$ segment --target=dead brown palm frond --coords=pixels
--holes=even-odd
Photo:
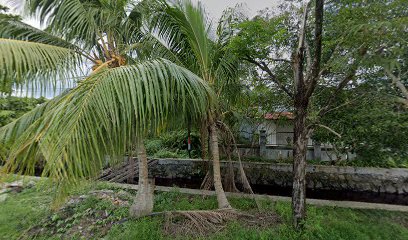
[[[235,173],[233,163],[231,157],[233,151],[232,151],[230,142],[229,141],[224,144],[222,144],[222,148],[227,157],[227,165],[224,169],[224,177],[222,183],[223,181],[224,190],[228,192],[240,192],[236,186],[235,183]]]
[[[220,131],[220,134],[224,141],[227,146],[227,149],[224,148],[224,151],[227,155],[228,159],[227,174],[226,178],[233,176],[233,165],[231,161],[231,154],[235,151],[238,158],[238,165],[239,177],[238,179],[242,186],[245,193],[254,194],[249,182],[245,173],[237,146],[235,138],[231,130],[226,124],[221,121],[217,121],[217,127]],[[200,189],[206,190],[210,190],[213,185],[213,180],[212,176],[211,169],[209,169],[200,187]],[[234,147],[231,150],[231,144]],[[231,179],[228,181],[229,183]]]
[[[244,227],[268,228],[281,222],[280,218],[275,212],[259,212],[252,214],[242,212],[232,209],[220,209],[216,210],[202,210],[180,211],[163,212],[153,213],[149,216],[165,215],[163,229],[165,234],[173,236],[195,236],[204,237],[220,231],[231,221],[237,221]]]
[[[245,193],[248,193],[252,195],[255,202],[258,208],[259,211],[260,207],[258,200],[254,197],[254,193],[251,186],[245,173],[237,146],[235,138],[232,132],[228,126],[224,123],[221,121],[217,121],[217,126],[220,130],[220,131],[225,133],[228,137],[231,140],[229,140],[232,144],[236,153],[238,160],[239,179]]]
[[[211,168],[209,168],[200,186],[200,189],[203,190],[210,190],[212,188],[214,179],[213,178],[213,173]]]
[[[164,230],[166,234],[173,235],[197,235],[204,236],[216,232],[220,231],[225,226],[228,221],[237,220],[244,217],[252,219],[254,216],[249,214],[240,212],[233,209],[220,209],[216,210],[203,210],[181,211],[173,211],[169,212],[153,213],[153,215],[159,215],[163,214],[165,217]]]
[[[217,125],[221,132],[224,132],[228,137],[234,148],[233,151],[235,151],[238,159],[239,166],[239,171],[240,177],[239,179],[244,189],[244,192],[252,194],[254,194],[253,190],[252,189],[245,173],[240,156],[240,154],[238,150],[235,138],[232,132],[228,126],[224,123],[221,121],[217,121]]]

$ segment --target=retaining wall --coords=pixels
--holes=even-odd
[[[398,168],[387,169],[385,168],[372,168],[354,167],[332,166],[310,165],[307,168],[307,184],[308,188],[319,190],[340,190],[363,191],[386,193],[408,194],[408,169]],[[288,187],[292,185],[292,164],[264,163],[249,163],[247,162],[242,165],[251,184],[267,185],[276,186]],[[183,178],[204,177],[208,165],[207,161],[188,159],[159,159],[157,164],[150,170],[151,174],[157,177],[166,178]],[[237,171],[238,163],[234,162],[235,171]],[[226,165],[223,161],[222,168]]]

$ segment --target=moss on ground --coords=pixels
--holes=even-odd
[[[161,216],[148,217],[136,220],[127,219],[128,204],[132,201],[135,192],[130,190],[126,192],[122,190],[109,188],[114,191],[90,193],[90,187],[77,192],[68,205],[56,211],[51,210],[52,195],[50,188],[34,188],[24,189],[21,193],[9,193],[8,197],[0,206],[0,239],[101,239],[161,239],[379,239],[383,240],[388,239],[408,239],[408,215],[404,213],[373,210],[357,210],[341,208],[308,206],[308,218],[303,232],[296,232],[291,226],[291,214],[290,203],[265,200],[260,202],[263,214],[275,214],[280,219],[264,226],[259,225],[253,225],[237,220],[228,221],[220,231],[208,233],[207,236],[191,235],[170,236],[162,229],[166,219]],[[193,196],[179,193],[176,188],[173,192],[161,192],[156,194],[155,203],[155,211],[178,210],[203,210],[216,208],[216,199],[212,197]],[[255,213],[256,205],[252,200],[232,198],[231,203],[234,207],[244,212]],[[100,184],[95,189],[108,189],[108,185]]]

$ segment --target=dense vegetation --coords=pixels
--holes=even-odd
[[[46,100],[43,98],[36,99],[32,98],[22,98],[9,96],[7,97],[0,97],[0,127],[4,126],[9,123],[17,119],[26,113],[30,111],[36,107],[40,104],[44,103]],[[2,144],[0,147],[0,165],[2,165],[5,159],[7,154],[8,148],[6,144]]]
[[[46,101],[43,97],[38,99],[30,98],[10,97],[12,96],[8,97],[0,98],[0,127],[4,126],[7,124],[20,117],[24,114],[38,106],[38,105],[43,103]]]
[[[188,130],[175,130],[164,133],[157,137],[153,137],[146,139],[145,143],[147,152],[150,156],[160,158],[191,158],[201,158],[201,149],[200,136],[195,132],[190,133],[191,145],[191,151],[189,156],[188,147]]]

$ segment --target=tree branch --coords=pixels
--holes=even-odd
[[[355,64],[354,66],[349,73],[345,76],[343,80],[341,80],[339,84],[331,96],[327,101],[325,106],[320,110],[318,115],[321,117],[327,113],[328,112],[329,112],[333,102],[337,99],[338,95],[347,85],[354,77],[356,73],[358,67]]]
[[[293,63],[293,61],[289,59],[281,58],[272,58],[268,60],[274,61],[278,61],[290,63]]]
[[[355,59],[354,63],[351,66],[350,71],[339,83],[339,84],[331,96],[326,103],[326,105],[319,111],[319,115],[320,117],[327,113],[330,109],[333,102],[337,99],[338,95],[347,85],[355,76],[358,68],[361,61],[361,59]],[[367,52],[367,48],[366,48],[363,43],[357,50],[357,51],[362,59],[365,56]]]
[[[299,40],[294,59],[293,64],[294,62],[294,81],[296,95],[297,93],[304,94],[302,91],[303,91],[305,85],[303,73],[304,50],[305,40],[305,36],[306,28],[308,13],[309,6],[312,2],[310,0],[305,6],[301,26],[299,33]]]
[[[307,80],[307,89],[306,96],[309,97],[311,96],[317,84],[318,78],[319,80],[320,67],[322,51],[322,44],[323,24],[324,0],[316,0],[315,13],[315,25],[314,46],[315,46],[314,53],[313,62],[312,64],[310,77]]]
[[[325,125],[321,124],[317,124],[317,126],[321,127],[329,131],[340,138],[341,138],[341,135],[335,131],[331,128]]]
[[[276,75],[274,74],[273,73],[266,63],[262,61],[259,62],[247,55],[244,59],[245,60],[257,66],[262,70],[267,73],[270,78],[274,83],[278,85],[278,87],[282,90],[291,98],[293,98],[293,94],[281,81],[277,79]]]
[[[307,80],[310,76],[309,75],[311,71],[312,63],[311,53],[309,44],[308,43],[307,39],[305,39],[305,45],[306,59],[307,63],[306,74],[306,78]]]
[[[408,105],[408,91],[404,84],[401,82],[401,78],[400,77],[393,74],[388,68],[384,68],[384,70],[389,77],[391,78],[392,82],[401,92],[405,99],[405,104]]]

